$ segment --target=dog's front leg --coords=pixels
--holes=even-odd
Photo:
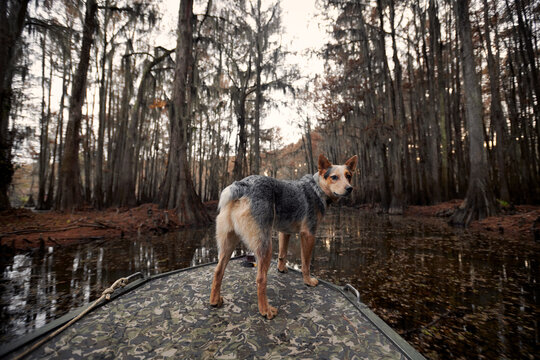
[[[301,238],[301,249],[302,267],[303,279],[305,284],[309,286],[315,286],[318,284],[318,280],[310,276],[310,268],[312,253],[314,245],[315,240],[314,236],[310,233],[306,232],[301,232],[300,236]]]
[[[287,252],[289,241],[291,234],[290,234],[279,232],[278,236],[279,238],[279,245],[278,266],[278,271],[282,273],[286,273],[288,270],[286,264],[286,260]]]
[[[258,253],[258,268],[256,281],[257,283],[257,287],[258,305],[261,315],[266,316],[269,320],[277,315],[277,308],[270,306],[268,302],[267,291],[267,275],[270,265],[272,254],[271,241],[267,249],[260,253]]]

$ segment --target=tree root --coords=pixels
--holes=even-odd
[[[457,210],[453,214],[448,222],[450,225],[467,227],[473,220],[480,220],[487,217],[496,215],[498,212],[495,197],[492,191],[486,183],[479,179],[471,180],[467,193],[466,198]]]

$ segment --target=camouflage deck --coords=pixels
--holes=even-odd
[[[28,358],[39,359],[47,358],[62,359],[110,359],[123,358],[136,359],[172,357],[179,358],[207,358],[228,359],[261,358],[268,359],[284,357],[342,359],[404,359],[408,358],[344,296],[334,288],[323,283],[315,288],[308,288],[303,284],[301,274],[290,271],[286,274],[279,274],[274,263],[269,273],[268,294],[271,305],[278,307],[279,311],[277,317],[269,321],[258,314],[255,279],[257,269],[242,267],[239,260],[232,260],[225,274],[222,290],[225,305],[221,308],[211,308],[208,303],[214,266],[206,266],[152,280],[97,309],[32,353]]]

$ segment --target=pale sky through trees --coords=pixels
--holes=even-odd
[[[325,29],[324,19],[319,13],[315,0],[282,0],[280,4],[282,9],[282,22],[283,30],[281,42],[283,46],[289,51],[297,54],[287,56],[287,63],[297,65],[300,71],[301,76],[310,78],[323,74],[324,61],[309,51],[319,51],[328,40],[328,36]],[[273,108],[266,111],[262,119],[261,128],[265,129],[275,127],[281,128],[281,135],[285,144],[297,141],[300,136],[300,131],[296,124],[299,120],[294,108],[292,94],[283,95],[283,91],[273,91],[269,96],[279,101],[287,101],[287,105],[279,104]],[[164,47],[171,48],[175,46],[176,40],[175,35],[178,12],[178,0],[165,0],[161,6],[163,17],[160,25],[163,34],[170,34],[164,43]],[[199,14],[204,13],[207,2],[196,1],[194,5],[194,13]],[[295,85],[303,84],[306,79],[301,79]],[[270,2],[265,0],[263,6]]]
[[[281,0],[283,31],[281,35],[281,42],[284,48],[291,53],[286,58],[286,65],[297,65],[302,78],[293,84],[299,88],[303,86],[307,79],[324,75],[324,61],[313,53],[320,50],[329,39],[325,29],[326,23],[324,17],[320,15],[315,0]],[[283,140],[283,145],[297,141],[300,137],[301,132],[297,125],[301,120],[297,114],[293,96],[289,92],[285,95],[281,90],[269,92],[267,96],[276,101],[272,107],[266,107],[262,117],[261,129],[280,127]],[[154,29],[155,33],[148,35],[153,37],[152,46],[161,46],[168,49],[176,47],[176,35],[179,0],[163,0],[159,5],[160,12],[162,17]],[[37,123],[39,116],[39,108],[25,108],[17,120],[17,126],[21,127],[28,126],[35,127],[38,134]],[[32,148],[36,149],[40,146],[30,139],[26,139],[24,145],[14,152],[17,162],[25,163],[32,161]],[[38,82],[34,82],[27,90],[28,99],[26,104],[39,104],[41,96],[41,90]],[[61,92],[61,84],[59,75],[53,81],[52,102],[52,111],[58,111],[58,105]],[[41,74],[41,63],[40,54],[36,52],[32,61],[30,73],[35,74]],[[197,1],[194,5],[194,14],[203,14],[206,9],[207,1]],[[89,87],[87,95],[87,101],[97,96],[95,87]],[[313,115],[311,121],[315,122],[315,108],[302,110]],[[77,27],[81,25],[78,18],[75,22]],[[263,6],[270,2],[265,0]],[[220,3],[214,2],[215,7]],[[30,41],[39,41],[34,38]]]

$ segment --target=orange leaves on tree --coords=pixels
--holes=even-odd
[[[155,109],[157,108],[160,109],[164,108],[167,106],[167,102],[166,100],[156,99],[158,98],[154,99],[153,103],[149,105],[150,110],[151,109]]]

